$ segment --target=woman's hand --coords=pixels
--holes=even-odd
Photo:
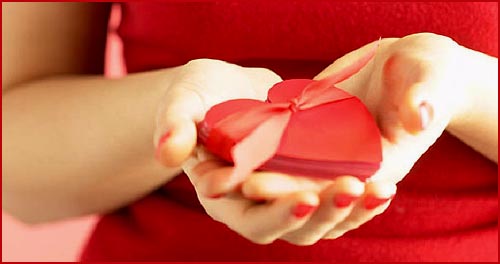
[[[458,113],[461,106],[466,105],[465,81],[459,77],[464,74],[460,62],[461,55],[458,44],[446,37],[432,34],[417,34],[398,39],[386,39],[372,43],[346,55],[335,62],[318,75],[315,79],[323,79],[355,61],[379,44],[376,55],[367,67],[337,86],[359,97],[367,106],[377,121],[382,134],[383,161],[380,168],[364,185],[365,193],[353,201],[353,205],[347,212],[331,206],[324,206],[324,212],[320,209],[315,214],[330,217],[330,230],[324,234],[323,238],[336,238],[368,221],[385,210],[390,204],[379,198],[392,198],[396,190],[396,184],[404,178],[423,153],[432,145]],[[331,204],[331,198],[323,192],[319,195],[330,199],[321,199],[321,203]],[[366,209],[374,206],[359,206],[359,204],[370,204],[369,200],[379,205],[371,210]],[[377,195],[369,194],[373,187],[383,191]],[[328,188],[334,189],[342,181],[336,180]],[[355,197],[355,193],[346,188],[346,193]],[[270,192],[259,194],[265,197],[271,197]],[[263,185],[266,181],[261,181],[258,185]],[[303,235],[303,231],[294,236]],[[314,231],[319,228],[312,227]]]
[[[498,93],[498,68],[497,59],[466,48],[447,37],[429,33],[419,33],[400,38],[383,39],[367,45],[340,58],[314,78],[322,79],[353,63],[377,45],[377,51],[373,60],[357,74],[337,86],[357,96],[367,105],[377,122],[382,134],[383,161],[380,168],[365,185],[365,205],[368,190],[373,186],[382,189],[395,191],[395,185],[404,178],[418,160],[446,129],[493,161],[497,161]],[[356,205],[339,224],[335,224],[324,238],[336,238],[366,222],[376,215],[381,213],[388,207],[388,203],[375,209],[376,213]],[[336,185],[338,181],[333,181],[332,186]],[[263,195],[270,198],[269,193]],[[259,185],[266,183],[262,181]]]
[[[383,182],[363,183],[354,177],[348,176],[339,177],[334,181],[320,180],[271,172],[252,172],[239,186],[229,186],[225,184],[230,176],[232,168],[200,147],[183,166],[184,170],[195,187],[199,199],[208,214],[214,219],[225,224],[233,230],[251,241],[261,244],[267,244],[279,239],[298,245],[310,245],[323,238],[337,237],[348,231],[357,227],[385,210],[396,190],[395,185]]]
[[[460,46],[452,40],[443,36],[427,33],[413,34],[400,39],[386,39],[374,42],[348,54],[336,61],[315,78],[321,79],[337,71],[345,65],[350,63],[378,45],[377,52],[373,60],[357,74],[337,86],[357,96],[365,103],[376,120],[382,133],[383,159],[381,169],[369,180],[374,181],[383,180],[396,183],[403,179],[413,165],[443,132],[452,119],[456,117],[461,108],[467,104],[465,81],[461,76],[467,75],[463,71]]]
[[[225,167],[223,162],[199,148],[194,152],[196,144],[196,123],[202,119],[208,109],[215,104],[228,100],[238,98],[251,98],[265,100],[268,89],[281,80],[277,75],[266,69],[254,68],[245,68],[219,61],[205,59],[192,61],[178,69],[177,78],[173,80],[158,111],[157,128],[155,135],[155,141],[158,145],[157,156],[161,163],[167,166],[178,166],[182,164],[184,169],[194,186],[200,201],[208,214],[216,220],[224,223],[240,234],[257,243],[270,243],[285,233],[303,225],[314,210],[318,205],[318,185],[304,181],[299,188],[304,189],[305,184],[309,184],[310,191],[306,190],[285,195],[268,203],[259,204],[255,199],[242,196],[236,189],[238,185],[227,185],[231,167]],[[251,176],[260,177],[261,173],[255,173]]]
[[[460,112],[460,107],[468,105],[466,94],[466,83],[463,62],[463,48],[449,38],[429,33],[413,34],[400,39],[384,39],[367,45],[340,58],[318,75],[315,79],[321,79],[335,73],[356,61],[372,49],[377,48],[376,55],[369,64],[358,73],[337,86],[358,97],[365,103],[376,120],[382,133],[382,142],[383,160],[380,169],[361,187],[350,189],[346,187],[342,193],[355,197],[349,210],[339,210],[337,206],[323,206],[313,215],[309,230],[317,233],[319,229],[324,238],[336,238],[368,221],[385,210],[396,190],[396,184],[404,178],[418,160],[437,139],[451,122]],[[261,179],[253,188],[257,190],[267,190],[256,195],[265,198],[279,197],[283,192],[273,191],[271,187],[264,188],[266,181]],[[332,204],[331,196],[327,195],[329,189],[335,189],[338,184],[346,184],[338,178],[320,193],[321,204]],[[329,218],[330,229],[317,227],[314,221],[316,214],[318,219]],[[306,236],[310,233],[299,230],[293,237]],[[364,194],[360,195],[359,189],[364,189]],[[381,191],[374,193],[373,188]],[[316,235],[316,240],[322,237]],[[359,205],[373,204],[368,206]]]
[[[196,123],[202,120],[206,112],[214,105],[231,99],[246,98],[264,100],[267,96],[267,92],[273,85],[282,80],[279,76],[270,70],[262,68],[246,68],[218,60],[204,59],[199,59],[191,61],[177,69],[176,77],[171,82],[164,97],[163,103],[159,107],[157,117],[157,125],[154,137],[154,143],[157,149],[157,158],[164,166],[173,167],[181,166],[193,151],[196,145],[197,139]]]

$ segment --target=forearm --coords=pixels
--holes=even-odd
[[[469,49],[463,48],[462,70],[460,75],[465,76],[465,100],[467,103],[460,107],[458,112],[451,122],[448,128],[449,131],[467,144],[493,161],[498,162],[498,59]]]
[[[167,170],[156,163],[154,156],[153,136],[157,106],[173,74],[174,69],[132,75],[121,79],[113,80],[100,77],[61,77],[25,83],[9,89],[2,99],[2,156],[3,209],[28,222],[38,222],[91,213],[102,212],[116,208],[144,195],[168,180],[178,173],[178,169]]]

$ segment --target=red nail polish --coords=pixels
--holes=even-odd
[[[209,196],[209,198],[213,199],[217,199],[222,197],[225,195],[223,194],[216,194]]]
[[[355,196],[347,194],[337,194],[336,196],[335,194],[333,201],[335,206],[341,208],[343,208],[349,206],[355,199],[360,198]]]
[[[295,217],[300,218],[302,218],[309,214],[315,209],[316,209],[316,206],[314,206],[306,204],[298,204],[294,209],[292,213]]]
[[[258,199],[252,199],[255,203],[259,204],[263,204],[267,202],[267,200],[262,198]]]
[[[366,196],[364,200],[364,205],[365,209],[370,210],[375,208],[385,203],[394,197],[395,196],[392,196],[388,198],[380,198],[372,196]]]
[[[253,196],[252,197],[248,197],[248,199],[252,200],[257,203],[264,203],[268,200],[266,199],[261,197]]]
[[[425,101],[419,105],[419,111],[421,124],[421,128],[422,130],[427,128],[433,117],[433,109],[431,105]]]
[[[161,147],[164,143],[171,135],[171,131],[167,131],[166,133],[162,135],[158,142],[158,145],[155,153],[155,157],[158,161],[159,160],[161,152]]]

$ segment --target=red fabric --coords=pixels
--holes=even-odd
[[[449,134],[445,132],[398,186],[399,190],[393,202],[385,213],[339,239],[331,241],[322,241],[312,246],[298,247],[280,241],[265,246],[252,244],[206,215],[197,200],[193,189],[185,175],[180,175],[161,189],[121,210],[103,217],[96,227],[82,255],[82,260],[133,260],[282,261],[498,261],[498,186],[497,166]],[[123,20],[119,32],[124,41],[125,57],[129,73],[179,65],[195,58],[216,58],[248,66],[270,67],[284,78],[310,78],[338,57],[380,37],[400,37],[413,33],[427,31],[450,36],[462,45],[496,56],[498,47],[498,3],[351,3],[327,1],[214,1],[155,3],[124,3]]]

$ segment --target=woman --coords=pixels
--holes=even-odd
[[[124,42],[125,58],[129,75],[115,81],[96,75],[101,69],[108,4],[10,4],[4,13],[3,146],[3,207],[21,220],[34,223],[93,213],[104,213],[83,254],[82,260],[340,260],[353,261],[497,260],[497,80],[497,28],[495,18],[498,12],[496,5],[471,3],[449,4],[398,3],[388,4],[368,3],[236,2],[224,3],[208,1],[200,3],[123,4],[123,19],[119,31]],[[276,173],[254,173],[238,184],[227,184],[231,169],[202,151],[193,152],[196,142],[195,124],[211,105],[233,98],[263,98],[271,85],[285,78],[323,78],[350,64],[371,49],[379,37],[383,37],[374,60],[357,74],[338,86],[361,98],[376,118],[383,134],[384,164],[368,184],[347,176],[334,181],[319,182]],[[188,175],[179,175],[182,166]],[[269,183],[287,187],[279,189]]]

